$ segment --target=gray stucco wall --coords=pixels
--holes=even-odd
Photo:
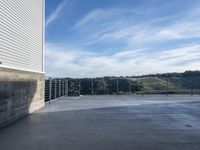
[[[20,118],[41,108],[44,106],[44,74],[42,73],[38,73],[22,71],[17,70],[13,69],[1,68],[0,66],[0,127],[1,127]]]

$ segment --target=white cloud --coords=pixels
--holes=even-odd
[[[51,45],[47,45],[46,50],[46,55],[47,75],[53,76],[66,77],[93,77],[111,75],[109,76],[116,75],[120,76],[122,75],[126,75],[155,73],[172,72],[190,70],[198,70],[200,63],[200,59],[198,59],[200,56],[200,45],[194,45],[181,47],[174,49],[168,49],[164,51],[150,54],[148,50],[129,50],[121,52],[116,53],[112,55],[103,55],[96,53],[91,53],[83,50],[77,49],[68,48],[67,46]]]
[[[47,18],[46,23],[46,27],[58,18],[60,15],[65,6],[66,6],[67,2],[66,0],[63,0],[56,8]]]

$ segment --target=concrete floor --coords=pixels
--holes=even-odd
[[[46,149],[51,150],[200,150],[200,96],[178,95],[164,96],[166,95],[147,95],[145,96],[89,96],[65,98],[51,102],[51,104],[46,104],[45,108],[38,111],[33,114],[6,127],[0,129],[0,150],[42,150]]]

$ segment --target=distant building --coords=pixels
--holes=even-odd
[[[0,126],[6,124],[38,109],[44,106],[44,20],[44,0],[0,0]]]

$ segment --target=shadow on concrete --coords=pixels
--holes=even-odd
[[[28,80],[24,81],[0,81],[0,127],[7,125],[7,124],[16,120],[28,114],[29,113],[30,105],[32,102],[36,92],[37,86],[37,81],[35,80]]]

